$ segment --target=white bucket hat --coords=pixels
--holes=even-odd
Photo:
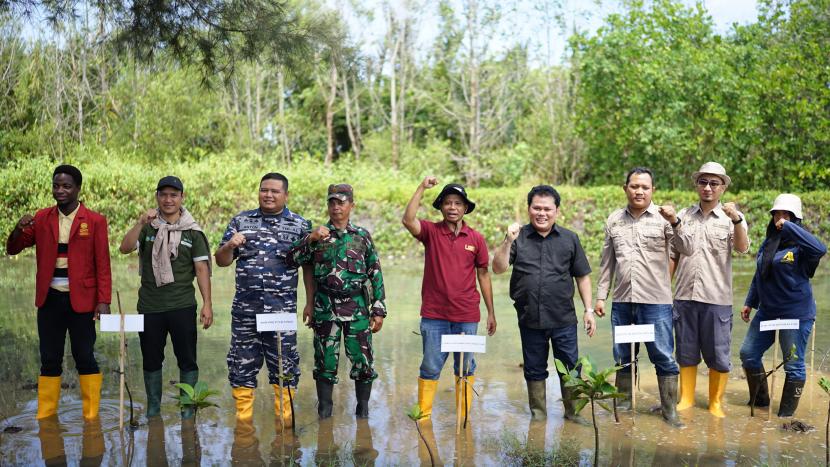
[[[702,165],[698,171],[693,173],[691,178],[692,178],[693,183],[696,183],[698,178],[703,174],[713,174],[719,176],[724,182],[727,186],[731,184],[731,178],[727,175],[724,167],[720,164],[716,162],[707,162]]]
[[[777,210],[791,212],[797,219],[803,219],[802,208],[802,204],[800,198],[793,194],[780,194],[775,199],[772,208],[770,209],[770,213]]]

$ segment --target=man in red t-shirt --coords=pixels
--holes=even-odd
[[[437,185],[437,179],[429,175],[418,187],[407,206],[402,221],[407,230],[425,246],[425,259],[422,289],[421,322],[420,326],[423,348],[423,356],[418,383],[418,403],[423,417],[430,418],[439,376],[449,354],[441,352],[441,336],[445,334],[476,334],[480,315],[480,296],[475,284],[477,277],[488,313],[487,322],[488,335],[493,335],[496,330],[491,281],[488,269],[489,257],[486,243],[482,235],[468,226],[463,220],[464,215],[475,210],[475,203],[470,201],[463,186],[456,184],[447,184],[432,204],[434,208],[440,210],[444,220],[438,222],[419,220],[416,216],[425,190]],[[466,353],[464,363],[466,384],[461,380],[458,354],[454,354],[454,372],[456,376],[456,403],[464,396],[462,416],[466,419],[473,392],[475,361],[471,353]]]

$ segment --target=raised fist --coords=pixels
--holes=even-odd
[[[737,210],[735,202],[729,202],[724,204],[722,208],[724,212],[728,217],[734,221],[736,221],[741,217]]]
[[[145,225],[151,222],[158,216],[158,210],[154,208],[146,211],[139,216],[139,223]]]
[[[515,240],[518,236],[521,229],[521,225],[518,223],[513,223],[507,227],[507,237],[511,242]]]
[[[22,230],[30,226],[34,225],[34,217],[28,214],[26,214],[22,216],[18,222],[16,227],[21,230]]]
[[[234,232],[233,236],[228,240],[227,244],[229,244],[231,248],[236,248],[245,243],[246,239],[245,235],[239,232]]]
[[[438,183],[438,181],[436,177],[432,176],[426,176],[421,185],[426,189],[429,189],[435,187]]]

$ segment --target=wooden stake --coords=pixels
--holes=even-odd
[[[770,384],[769,393],[770,399],[768,411],[768,422],[772,417],[774,396],[775,392],[775,384],[777,360],[778,347],[779,335],[779,331],[780,330],[776,329],[775,334],[775,339],[773,345],[774,351],[773,355],[772,368],[773,368],[772,379]]]
[[[282,415],[284,411],[284,391],[281,389],[285,386],[286,382],[283,378],[283,364],[281,346],[282,348],[282,342],[281,331],[276,332],[277,337],[278,349],[278,376],[280,383],[280,389],[279,393],[280,407],[281,411],[278,415],[280,419],[281,423],[281,428],[283,432],[285,429],[285,421]]]
[[[119,340],[120,340],[119,349],[119,414],[119,430],[123,430],[124,424],[124,400],[125,378],[125,330],[125,317],[120,300],[120,292],[116,290],[116,294],[120,317]]]
[[[457,405],[456,426],[456,435],[460,434],[461,427],[462,421],[462,414],[464,399],[466,398],[464,382],[465,375],[464,356],[464,352],[460,352],[460,386],[460,393],[458,399]],[[461,334],[462,335],[466,334],[463,331]]]
[[[632,417],[632,423],[634,423],[634,417],[636,405],[636,377],[635,350],[635,344],[633,341],[630,345],[631,361],[631,385]]]
[[[817,329],[814,321],[811,339],[811,358],[810,367],[811,381],[815,379],[814,367],[815,351],[815,347],[816,335]]]

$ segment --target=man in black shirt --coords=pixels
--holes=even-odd
[[[553,355],[571,369],[575,368],[578,357],[577,322],[573,300],[575,278],[585,310],[582,321],[589,336],[593,336],[596,326],[591,299],[590,266],[577,234],[554,223],[559,213],[560,195],[552,186],[540,185],[531,189],[527,198],[530,223],[523,226],[516,224],[509,226],[504,242],[497,248],[493,262],[493,271],[497,274],[505,272],[512,263],[513,267],[510,283],[510,292],[518,317],[524,364],[524,375],[527,382],[530,408],[533,419],[546,419],[546,395],[547,363],[549,348],[553,346]],[[569,400],[567,388],[562,385],[563,401],[566,419],[584,422],[575,412],[573,401]]]

